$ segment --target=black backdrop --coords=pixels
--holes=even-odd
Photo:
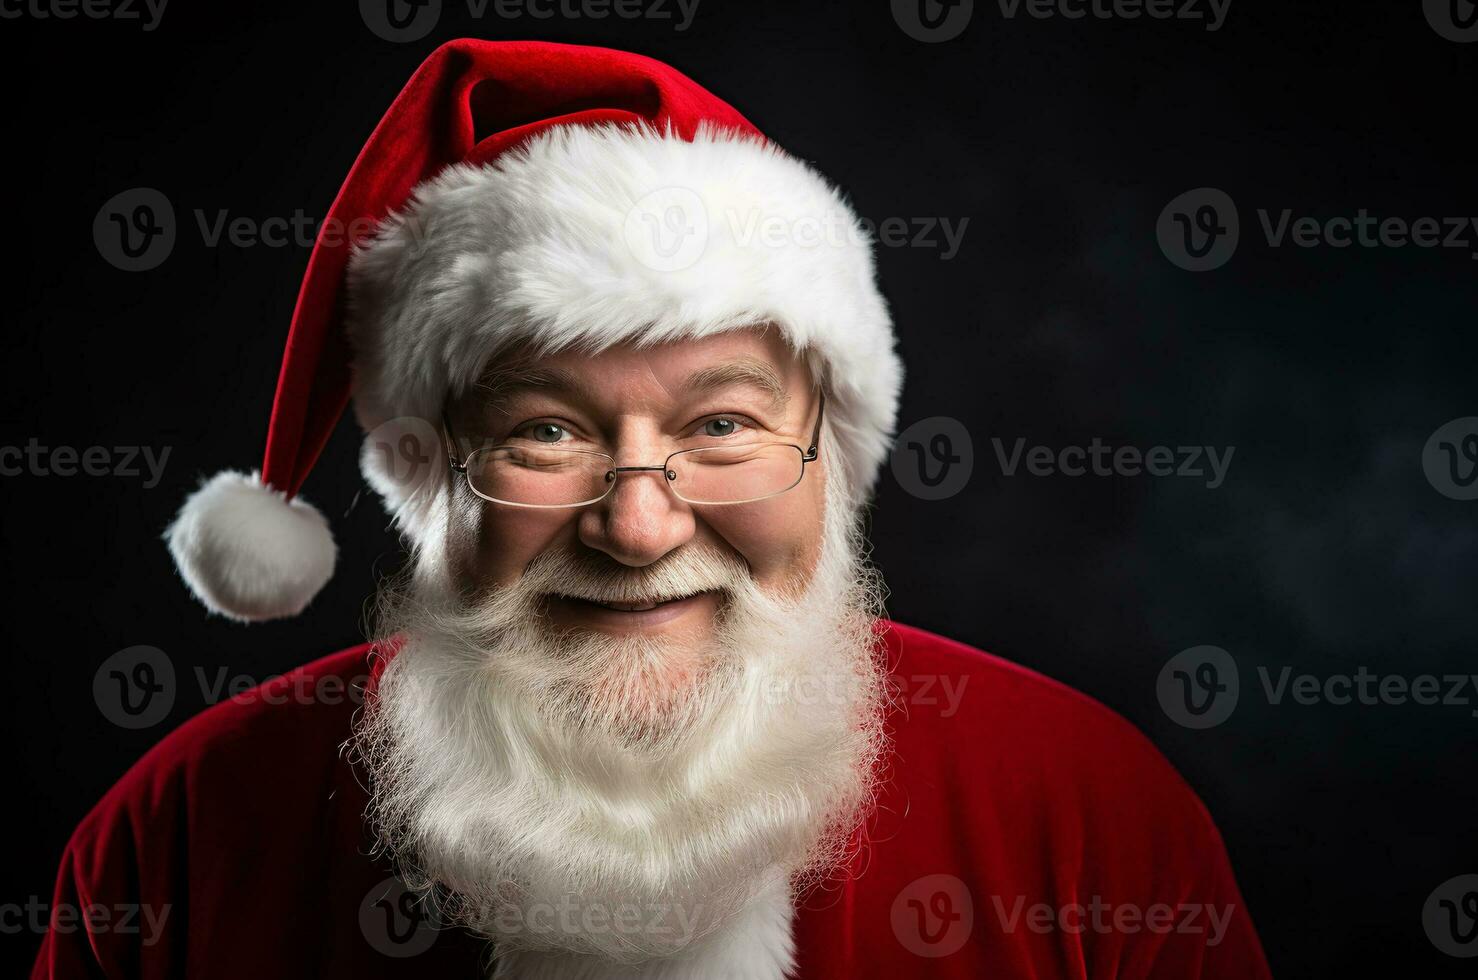
[[[1196,788],[1217,818],[1276,973],[1291,978],[1359,968],[1410,976],[1458,975],[1467,962],[1440,954],[1421,917],[1434,888],[1478,868],[1475,834],[1478,689],[1463,687],[1464,705],[1272,702],[1257,671],[1404,677],[1475,672],[1478,503],[1423,469],[1423,447],[1441,425],[1477,414],[1478,229],[1468,225],[1464,247],[1273,247],[1258,215],[1460,218],[1477,214],[1470,143],[1477,46],[1443,37],[1416,0],[1376,4],[1233,1],[1219,31],[1189,20],[1009,17],[985,0],[953,40],[925,44],[900,27],[909,5],[701,2],[685,30],[677,20],[503,17],[450,1],[430,35],[403,43],[378,37],[354,4],[171,4],[153,30],[129,19],[49,18],[6,0],[0,34],[6,137],[6,382],[0,389],[0,446],[171,447],[163,475],[62,476],[31,466],[0,479],[4,539],[11,831],[1,903],[11,910],[48,900],[56,859],[73,825],[134,759],[208,700],[193,671],[261,679],[358,640],[363,602],[398,547],[356,471],[357,433],[344,423],[304,491],[333,520],[342,555],[338,576],[300,620],[247,628],[207,619],[176,580],[159,534],[199,476],[259,460],[280,351],[308,248],[205,243],[194,212],[262,220],[323,214],[370,128],[423,56],[449,37],[538,38],[625,47],[670,61],[737,106],[775,139],[847,187],[860,214],[910,221],[909,244],[880,248],[880,268],[909,372],[899,424],[953,418],[952,452],[973,458],[968,484],[943,500],[920,499],[908,456],[880,481],[873,535],[896,617],[982,646],[1089,692],[1143,729]],[[1222,485],[1189,477],[1006,474],[991,439],[1013,446],[1236,447]],[[176,209],[178,238],[166,261],[147,272],[120,271],[98,251],[92,224],[106,200],[138,186],[159,189]],[[166,719],[141,731],[112,725],[93,696],[93,674],[112,653],[139,644],[166,650],[180,679]],[[1156,237],[1157,220],[1174,197],[1198,187],[1224,190],[1240,213],[1240,246],[1220,269],[1183,271]],[[1175,653],[1207,644],[1229,651],[1242,682],[1235,713],[1206,730],[1179,724],[1156,679]],[[9,910],[0,943],[18,972],[40,938]],[[957,251],[914,240],[924,218],[969,219]]]

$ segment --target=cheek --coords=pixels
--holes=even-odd
[[[481,509],[468,569],[473,583],[481,589],[505,585],[519,578],[525,568],[537,555],[555,546],[567,546],[575,539],[576,511],[511,508],[488,504]]]
[[[744,557],[760,586],[771,588],[804,586],[809,580],[819,557],[822,538],[824,497],[817,486],[803,487],[769,500],[732,508],[707,508],[699,517],[727,545]]]

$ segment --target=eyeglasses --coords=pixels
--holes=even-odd
[[[807,450],[793,444],[767,442],[697,448],[670,453],[662,465],[617,466],[614,457],[606,453],[538,445],[503,445],[475,450],[464,459],[459,458],[457,441],[448,417],[443,414],[450,469],[465,475],[473,492],[484,499],[505,505],[534,508],[563,508],[587,506],[605,498],[612,490],[622,473],[661,472],[668,488],[683,502],[700,505],[728,505],[754,502],[782,494],[801,483],[807,463],[816,461],[825,403],[825,393],[821,392],[813,435]]]

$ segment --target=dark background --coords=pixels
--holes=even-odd
[[[142,476],[0,478],[0,525],[8,567],[3,635],[12,686],[4,717],[13,823],[0,903],[48,902],[56,861],[73,826],[126,768],[205,701],[192,669],[261,679],[360,640],[362,604],[398,549],[356,467],[357,436],[347,419],[303,491],[331,520],[342,552],[337,576],[299,620],[249,628],[207,618],[176,579],[159,534],[202,475],[259,461],[281,348],[308,249],[204,245],[193,210],[254,218],[324,213],[370,129],[424,55],[449,37],[540,38],[623,47],[665,59],[736,105],[772,137],[846,187],[863,216],[970,218],[959,254],[945,262],[940,248],[882,247],[878,259],[909,372],[899,426],[937,415],[960,420],[974,440],[974,474],[959,495],[921,502],[884,472],[873,534],[895,617],[981,646],[1080,688],[1127,717],[1161,748],[1215,814],[1276,974],[1458,976],[1472,963],[1440,955],[1422,930],[1422,903],[1446,879],[1478,870],[1475,706],[1269,704],[1254,670],[1403,675],[1477,672],[1478,503],[1441,496],[1422,474],[1422,444],[1444,422],[1478,414],[1475,248],[1268,248],[1255,209],[1304,215],[1463,216],[1478,214],[1470,139],[1477,48],[1439,37],[1415,0],[1377,4],[1234,2],[1220,32],[1187,21],[1005,18],[987,1],[956,40],[924,45],[898,28],[887,2],[770,5],[702,0],[689,30],[661,21],[472,18],[454,1],[426,39],[392,44],[369,31],[354,4],[174,4],[153,31],[113,20],[0,19],[0,77],[5,95],[6,291],[15,301],[4,335],[6,382],[0,389],[0,445],[172,446],[162,483],[145,490]],[[1225,485],[1184,478],[1003,476],[989,439],[1031,444],[1236,447]],[[153,729],[124,731],[102,716],[91,691],[94,672],[113,652],[140,643],[166,650],[183,679],[171,715]],[[1243,239],[1229,265],[1203,274],[1177,269],[1156,244],[1155,221],[1172,197],[1203,185],[1223,189],[1239,204]],[[1241,667],[1242,699],[1229,721],[1204,732],[1175,724],[1157,700],[1156,678],[1169,656],[1202,643],[1226,648]],[[144,185],[168,195],[180,221],[171,258],[148,273],[115,270],[93,246],[92,219],[113,194]],[[0,939],[7,975],[24,969],[40,937],[8,931]]]

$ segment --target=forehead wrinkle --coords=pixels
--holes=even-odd
[[[591,381],[565,369],[545,363],[541,358],[524,352],[490,363],[471,387],[487,403],[496,405],[526,392],[541,391],[582,399],[591,392]],[[764,360],[749,356],[741,356],[695,369],[677,387],[686,392],[705,393],[733,386],[749,386],[763,391],[769,398],[775,411],[783,412],[789,407],[791,395],[780,373]],[[650,377],[667,396],[673,392],[662,380],[647,358],[641,362]]]

